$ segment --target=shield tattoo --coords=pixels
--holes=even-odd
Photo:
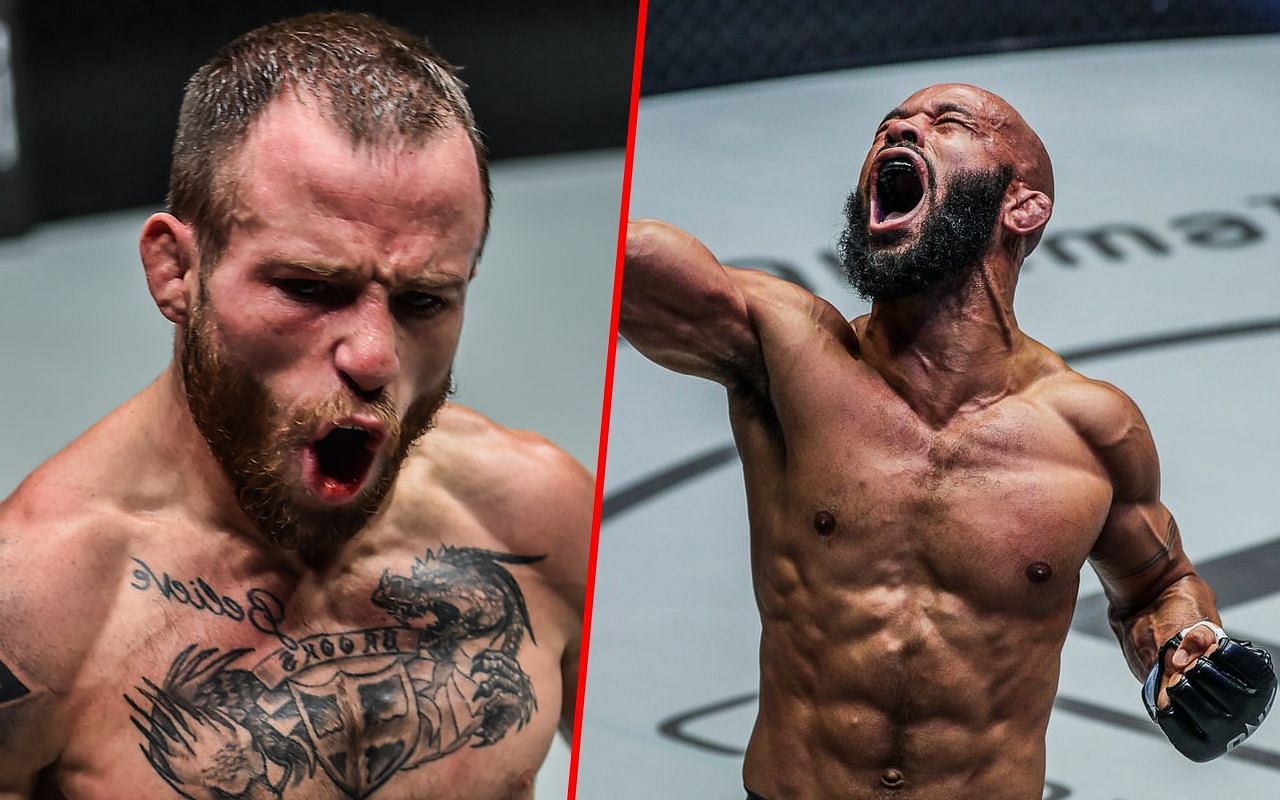
[[[313,684],[303,682],[306,673],[290,677],[288,682],[307,733],[317,752],[321,765],[332,781],[350,797],[359,800],[367,797],[389,779],[411,755],[419,734],[420,721],[415,693],[402,660],[396,660],[375,671],[359,673],[338,670],[328,680]]]

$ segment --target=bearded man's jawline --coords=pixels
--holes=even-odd
[[[292,500],[293,487],[283,477],[287,462],[304,443],[297,441],[297,414],[273,424],[282,414],[264,385],[217,351],[211,336],[212,319],[203,301],[194,307],[184,334],[184,345],[180,364],[188,408],[197,427],[230,484],[238,505],[266,541],[312,560],[323,559],[362,530],[382,509],[415,443],[430,429],[438,412],[450,394],[451,381],[414,400],[402,419],[397,419],[389,397],[361,407],[368,411],[371,405],[389,432],[389,450],[378,473],[351,507],[319,510],[301,506]],[[335,400],[338,406],[355,400]]]

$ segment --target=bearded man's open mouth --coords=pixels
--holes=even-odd
[[[923,205],[923,200],[929,188],[929,173],[924,159],[912,149],[895,147],[884,150],[873,164],[869,182],[870,206],[870,216],[868,222],[868,232],[872,237],[905,228],[911,225]]]
[[[361,417],[344,419],[322,427],[303,449],[303,479],[310,492],[323,502],[330,504],[343,504],[359,494],[368,481],[379,452],[387,437],[384,425],[375,419]]]

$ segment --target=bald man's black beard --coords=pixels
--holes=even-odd
[[[1013,175],[1013,167],[1005,166],[992,171],[960,173],[953,179],[940,204],[927,215],[915,242],[902,249],[888,250],[909,234],[907,230],[896,231],[889,237],[880,237],[875,250],[871,247],[869,233],[869,211],[856,190],[850,194],[845,207],[846,227],[838,243],[838,255],[847,278],[861,297],[873,301],[882,301],[927,294],[945,294],[958,288],[971,276],[992,243],[996,221],[1004,195]]]

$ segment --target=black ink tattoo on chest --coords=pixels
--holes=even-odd
[[[444,546],[413,562],[407,575],[385,571],[369,600],[395,624],[291,638],[286,632],[284,605],[271,593],[250,588],[243,604],[199,579],[183,581],[155,572],[139,558],[131,586],[203,612],[223,616],[275,636],[280,646],[269,650],[246,648],[223,650],[194,643],[179,653],[161,681],[146,677],[125,698],[147,762],[181,797],[251,800],[333,794],[360,799],[369,797],[399,772],[413,770],[465,747],[487,747],[527,725],[538,706],[531,681],[518,659],[525,637],[536,646],[525,598],[510,568],[536,563],[546,557],[517,555],[474,548]],[[317,792],[316,780],[329,787]]]
[[[141,592],[154,591],[170,602],[189,606],[193,609],[217,616],[223,616],[237,623],[246,622],[259,631],[275,636],[288,648],[297,643],[283,634],[280,627],[284,619],[284,606],[281,600],[271,592],[260,588],[249,588],[245,594],[243,604],[214,588],[201,577],[185,581],[173,578],[166,571],[159,575],[142,559],[130,557],[137,566],[132,572],[130,587]]]

